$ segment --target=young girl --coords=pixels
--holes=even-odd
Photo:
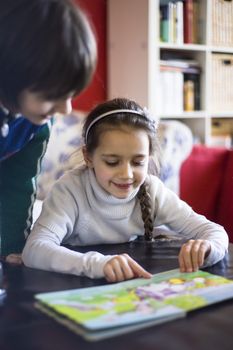
[[[156,144],[156,128],[155,124],[146,111],[134,102],[126,99],[114,99],[98,106],[88,115],[83,128],[84,145],[82,150],[86,166],[69,172],[62,177],[55,185],[43,205],[42,213],[29,236],[23,251],[23,261],[28,266],[47,270],[80,275],[86,275],[92,278],[104,277],[110,282],[120,281],[138,276],[148,278],[152,276],[126,254],[121,255],[107,256],[91,251],[84,254],[65,248],[60,244],[67,244],[77,246],[96,244],[127,242],[144,235],[147,240],[151,240],[154,226],[166,225],[187,241],[181,248],[179,255],[180,270],[189,272],[194,271],[203,266],[211,265],[222,259],[227,251],[228,243],[228,236],[222,227],[197,214],[174,193],[165,187],[158,177],[148,174],[148,168],[150,156],[154,155]]]

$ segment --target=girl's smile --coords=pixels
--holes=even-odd
[[[84,149],[84,156],[88,166],[93,168],[98,182],[103,189],[117,198],[126,198],[137,188],[139,188],[144,181],[147,175],[149,158],[149,141],[147,133],[144,130],[123,126],[120,128],[107,130],[102,133],[99,139],[99,144],[92,155],[86,155]]]
[[[113,184],[114,186],[115,184],[116,189],[122,192],[122,195],[126,194],[125,195],[126,197],[128,192],[129,193],[134,189],[133,187],[133,183],[127,184],[120,183],[122,184],[120,184],[112,182]]]
[[[132,184],[133,186],[133,183],[127,184],[120,184],[114,183],[116,187],[123,189],[127,189],[131,187]]]

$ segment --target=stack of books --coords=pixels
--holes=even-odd
[[[177,114],[181,114],[185,111],[195,111],[200,110],[201,106],[200,95],[200,76],[201,70],[198,62],[194,60],[186,59],[170,59],[166,60],[161,60],[160,63],[159,88],[160,86],[160,109],[159,113],[162,115]]]

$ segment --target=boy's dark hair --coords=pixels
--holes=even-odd
[[[94,36],[89,24],[83,13],[80,10],[71,0],[9,0],[0,2],[0,101],[6,108],[17,108],[19,94],[26,89],[41,93],[43,98],[50,99],[57,99],[63,97],[72,92],[76,95],[87,85],[91,78],[96,65],[96,46]]]
[[[100,104],[89,113],[84,123],[82,136],[85,140],[85,144],[87,153],[92,154],[98,145],[101,133],[110,129],[119,128],[124,125],[137,129],[143,129],[147,133],[149,141],[149,151],[151,156],[155,156],[156,152],[157,159],[154,158],[155,162],[154,172],[158,173],[159,167],[159,148],[158,139],[155,134],[157,130],[153,121],[148,115],[148,112],[134,101],[124,98],[117,98]],[[152,240],[154,218],[152,216],[152,208],[150,195],[146,181],[140,187],[137,196],[140,203],[142,214],[142,218],[144,223],[145,235],[146,240]],[[105,113],[121,109],[125,109],[140,112],[136,114],[124,112],[117,112],[101,119],[92,125],[90,129],[89,126],[97,117]],[[88,129],[88,135],[86,135]]]

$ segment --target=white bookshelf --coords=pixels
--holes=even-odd
[[[213,98],[212,83],[212,56],[214,53],[233,54],[233,46],[214,45],[212,39],[212,6],[214,2],[219,0],[203,0],[199,1],[200,11],[199,31],[200,35],[200,43],[196,44],[174,44],[160,41],[159,25],[159,7],[161,3],[165,4],[169,1],[149,0],[108,0],[108,76],[108,98],[113,98],[118,96],[122,96],[134,99],[142,105],[148,107],[157,119],[178,119],[190,126],[196,139],[205,144],[210,144],[211,136],[211,124],[213,118],[232,118],[233,122],[233,107],[229,110],[212,110]],[[198,61],[201,68],[201,89],[200,93],[201,99],[201,107],[198,111],[164,114],[160,112],[159,105],[161,100],[160,95],[159,76],[161,55],[166,52],[174,53],[181,57],[184,55],[189,57]],[[233,11],[231,16],[229,16],[228,25],[232,25],[232,33],[233,31],[233,24],[229,23],[231,17],[233,22]]]

